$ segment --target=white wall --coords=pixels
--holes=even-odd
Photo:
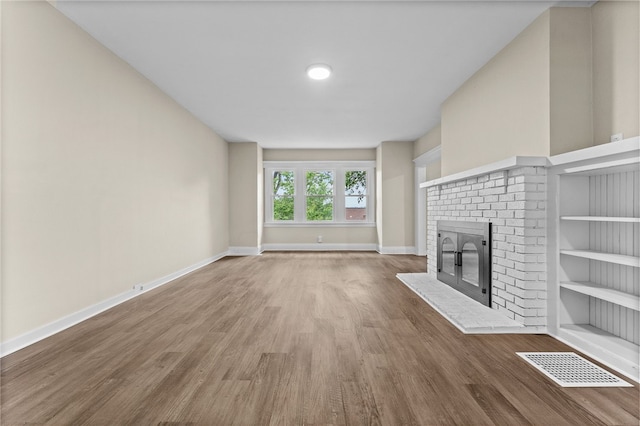
[[[228,247],[227,143],[47,3],[41,2],[2,2],[2,255],[2,338],[3,342],[131,289],[134,284],[145,283],[225,252]]]

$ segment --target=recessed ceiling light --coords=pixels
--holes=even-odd
[[[311,79],[318,80],[323,80],[328,78],[331,74],[332,70],[328,65],[322,64],[313,64],[307,68],[307,74]]]

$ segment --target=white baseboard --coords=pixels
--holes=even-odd
[[[239,246],[234,247],[229,247],[228,256],[253,256],[262,254],[262,249],[259,247],[253,247],[249,246],[245,247]]]
[[[62,331],[111,308],[117,305],[133,298],[142,292],[132,289],[76,312],[14,338],[0,344],[0,357],[3,357]]]
[[[138,296],[143,293],[160,286],[168,283],[178,278],[225,257],[229,253],[225,252],[212,257],[208,258],[173,273],[146,283],[135,285],[133,289],[114,296],[59,319],[14,338],[0,344],[0,357],[3,357],[62,331],[126,301]]]
[[[548,335],[580,352],[610,368],[620,374],[640,384],[640,374],[638,371],[638,364],[631,365],[628,361],[609,352],[605,349],[600,348],[595,345],[593,346],[580,344],[575,341],[568,340],[564,338],[556,333],[548,332]]]
[[[376,244],[345,244],[313,243],[311,244],[263,244],[263,250],[266,251],[376,251]]]
[[[416,255],[416,248],[412,246],[377,246],[377,251],[381,254],[411,254]]]

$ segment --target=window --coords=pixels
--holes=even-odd
[[[325,170],[321,171],[306,171],[306,211],[306,221],[322,221],[333,220],[334,214],[334,173],[330,170]]]
[[[295,188],[294,172],[289,170],[278,170],[273,172],[272,176],[273,180],[273,219],[279,221],[290,221],[294,220],[294,210]]]
[[[374,168],[374,161],[340,162],[269,162],[265,163],[265,222],[270,226],[287,225],[309,226],[318,225],[358,225],[373,226],[374,222],[373,206],[374,202],[373,198]]]
[[[350,170],[345,172],[345,220],[350,221],[367,221],[367,183],[368,175],[366,170]]]

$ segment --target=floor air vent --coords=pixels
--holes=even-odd
[[[632,385],[574,353],[570,352],[520,352],[516,353],[522,358],[562,387],[632,387]]]

